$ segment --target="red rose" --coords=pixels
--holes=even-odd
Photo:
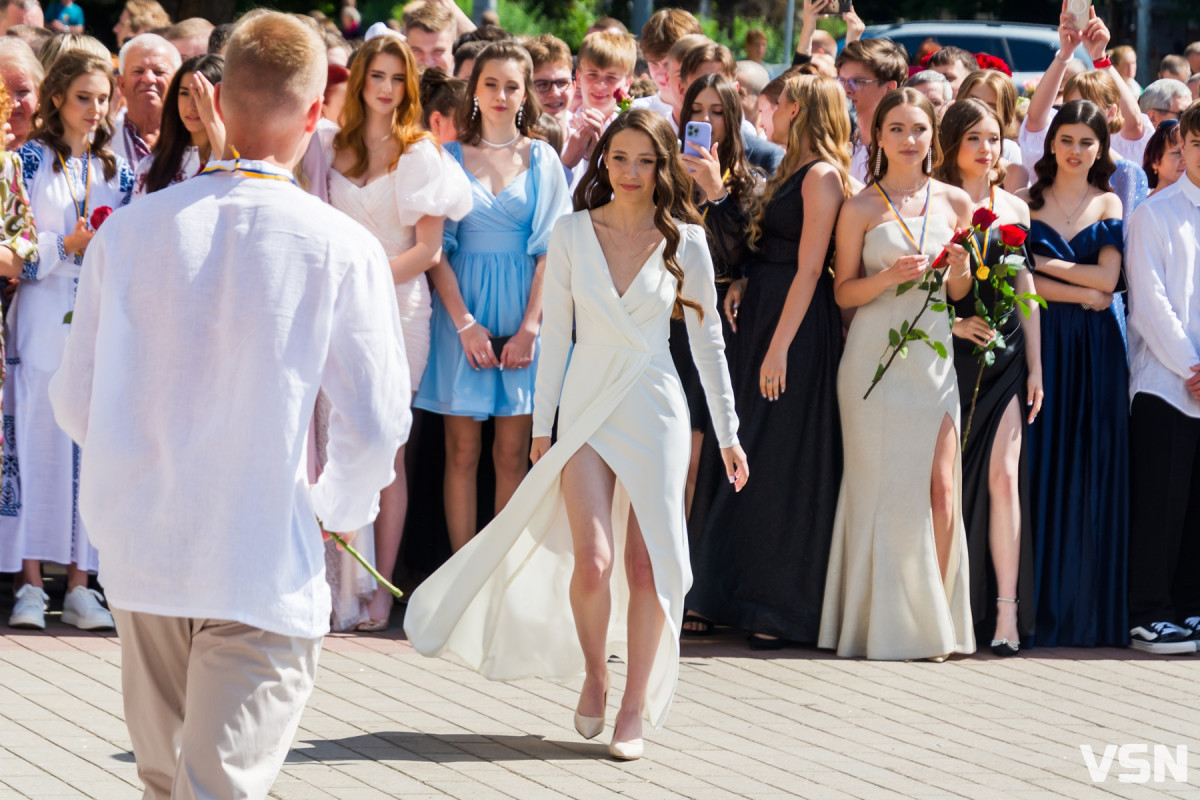
[[[982,207],[975,211],[972,220],[972,226],[983,230],[988,230],[999,217],[990,210]]]
[[[631,99],[623,87],[618,87],[613,93],[613,97],[619,102],[629,99]]]
[[[89,220],[90,226],[93,230],[97,230],[106,219],[113,213],[113,209],[108,206],[101,206],[94,209]]]
[[[999,229],[1000,236],[1003,243],[1009,247],[1020,247],[1025,241],[1027,237],[1027,231],[1016,225],[1002,225]]]

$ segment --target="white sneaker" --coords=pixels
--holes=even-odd
[[[16,600],[9,621],[10,627],[36,629],[41,630],[45,628],[45,613],[48,603],[48,596],[42,589],[26,582],[15,594]]]
[[[104,598],[101,593],[83,586],[77,586],[69,591],[65,597],[62,615],[62,621],[66,624],[72,625],[82,630],[96,630],[111,629],[115,627],[113,618],[108,610],[101,605]]]

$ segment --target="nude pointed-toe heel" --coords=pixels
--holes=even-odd
[[[578,733],[585,739],[592,739],[599,735],[605,728],[606,720],[607,702],[608,688],[606,687],[604,695],[604,707],[605,713],[598,717],[591,717],[580,714],[577,709],[574,715],[574,725]]]

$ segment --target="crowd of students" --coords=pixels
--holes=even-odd
[[[691,120],[710,124],[712,145],[682,156],[707,236],[740,434],[757,476],[744,492],[727,483],[721,452],[682,318],[671,323],[670,351],[688,403],[692,436],[685,496],[693,577],[682,634],[704,635],[720,624],[747,630],[756,649],[808,643],[870,658],[933,658],[974,651],[977,632],[1002,656],[1035,645],[1130,645],[1159,652],[1194,652],[1200,639],[1200,586],[1187,575],[1200,541],[1190,498],[1200,476],[1200,382],[1191,284],[1200,178],[1200,113],[1188,81],[1162,78],[1140,92],[1100,18],[1079,29],[1064,13],[1060,48],[1026,104],[998,61],[946,46],[914,58],[891,40],[851,38],[840,52],[815,27],[822,0],[806,1],[796,65],[776,76],[705,37],[696,18],[679,8],[657,11],[636,38],[609,20],[587,35],[576,53],[550,34],[519,41],[494,25],[477,28],[450,2],[419,0],[406,6],[398,32],[377,24],[351,44],[310,17],[327,44],[326,106],[295,177],[309,191],[364,225],[390,259],[415,407],[445,418],[445,521],[455,551],[474,537],[479,503],[504,509],[529,469],[550,236],[597,157],[596,145],[627,105],[660,115],[678,135]],[[77,509],[81,449],[56,425],[47,396],[69,332],[76,289],[102,208],[118,208],[193,178],[230,149],[217,105],[228,27],[209,28],[208,53],[185,44],[199,27],[146,22],[145,0],[131,0],[122,16],[118,71],[102,44],[76,32],[0,39],[10,140],[4,161],[5,275],[19,280],[7,314],[3,481],[0,487],[0,571],[20,573],[11,625],[45,627],[44,560],[69,566],[63,621],[87,629],[113,625],[89,578],[101,565]],[[918,314],[922,292],[895,288],[924,278],[934,259],[980,207],[995,214],[996,226],[948,252],[934,302],[946,306],[864,399],[888,339]],[[393,599],[343,553],[329,549],[335,629],[383,630]],[[395,569],[409,502],[405,452],[401,446],[375,524],[357,539],[384,575]],[[997,285],[985,277],[1008,254],[999,225],[1022,227],[1024,268]],[[476,497],[483,420],[494,418],[495,498]],[[1041,297],[994,331],[980,315],[1003,294]],[[310,478],[324,463],[329,404],[319,398],[311,433]],[[1080,44],[1092,55],[1090,68],[1073,57]]]

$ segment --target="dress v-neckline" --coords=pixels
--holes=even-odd
[[[511,179],[497,192],[493,192],[485,186],[482,183],[476,176],[464,167],[464,170],[473,182],[478,185],[480,189],[484,191],[494,199],[498,198],[530,172],[530,167],[525,168]]]
[[[386,179],[391,176],[391,171],[377,177],[361,185],[356,184],[353,180],[346,176],[335,168],[330,167],[330,172],[335,174],[352,187],[359,190],[365,190]]]
[[[624,292],[620,291],[617,287],[610,268],[592,216],[589,209],[586,214],[593,238],[602,255],[605,265],[605,270],[609,284],[617,298],[623,301],[629,292],[642,275],[646,267],[659,253],[664,246],[666,241],[665,236],[653,249],[634,274]]]

